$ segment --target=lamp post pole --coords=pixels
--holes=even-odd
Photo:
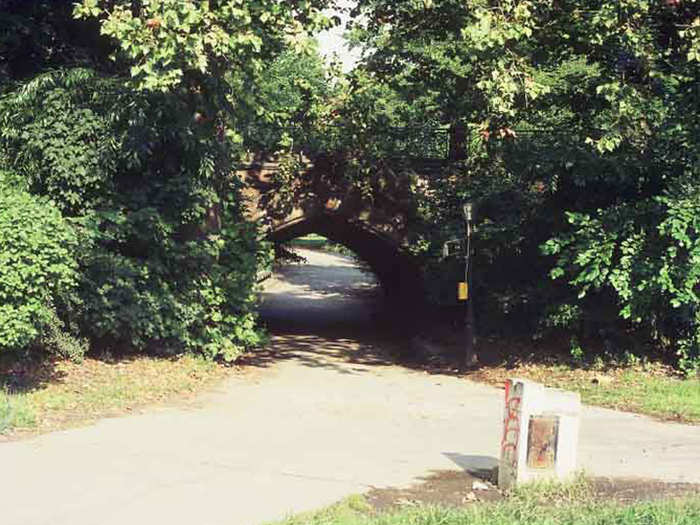
[[[465,362],[468,367],[478,362],[478,357],[475,351],[475,334],[474,311],[473,294],[472,277],[473,267],[471,242],[472,232],[472,223],[474,220],[474,207],[472,202],[465,202],[463,206],[463,214],[465,222],[466,238],[465,261],[465,275],[466,291],[465,338]]]

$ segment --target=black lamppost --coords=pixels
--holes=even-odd
[[[474,348],[475,344],[475,332],[472,275],[473,266],[471,241],[472,233],[472,224],[475,219],[475,208],[472,202],[466,201],[462,207],[463,216],[465,223],[466,240],[465,253],[465,266],[464,289],[460,295],[466,300],[465,331],[465,360],[467,366],[473,365],[479,360]]]

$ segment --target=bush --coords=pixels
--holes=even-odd
[[[247,349],[260,343],[262,338],[256,327],[254,286],[261,253],[255,229],[244,224],[224,226],[220,232],[183,242],[152,240],[149,251],[141,257],[120,252],[118,244],[107,243],[104,239],[95,243],[82,260],[83,272],[80,295],[84,303],[83,330],[93,338],[112,344],[125,345],[135,349],[169,353],[185,351],[202,353],[208,357],[232,361]],[[129,222],[133,214],[127,214],[121,227],[103,217],[99,222],[102,237],[113,227],[110,237],[118,237],[120,231],[134,239],[137,231]],[[167,230],[169,226],[162,215],[151,209],[150,220],[154,228],[157,223]]]
[[[579,297],[583,297],[588,293],[607,288],[614,291],[619,307],[620,316],[647,333],[662,347],[675,351],[678,368],[691,376],[700,370],[700,245],[700,188],[696,172],[684,179],[680,178],[662,196],[628,205],[611,207],[593,214],[569,213],[571,231],[549,241],[544,247],[546,253],[558,256],[557,265],[551,274],[555,277],[569,276],[571,284],[580,290]]]
[[[136,92],[118,78],[101,76],[87,69],[67,69],[39,75],[0,98],[0,165],[19,174],[32,193],[49,197],[76,226],[80,241],[79,327],[82,334],[96,344],[167,353],[189,351],[230,360],[262,340],[255,323],[256,297],[254,291],[258,269],[266,255],[266,247],[259,242],[256,227],[243,219],[237,183],[229,174],[230,145],[213,130],[193,128],[186,107],[167,95]]]
[[[77,246],[77,238],[72,228],[63,218],[58,209],[45,199],[35,197],[20,189],[8,175],[0,173],[0,350],[11,351],[21,351],[48,341],[56,341],[61,338],[61,324],[57,317],[57,308],[67,309],[78,283],[78,266],[74,256]]]

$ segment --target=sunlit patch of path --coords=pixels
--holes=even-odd
[[[355,326],[359,330],[371,329],[373,318],[381,304],[381,292],[373,275],[359,269],[353,260],[345,256],[320,251],[296,249],[297,253],[303,256],[307,261],[302,264],[291,264],[278,269],[266,283],[262,298],[261,315],[274,332],[294,331]]]

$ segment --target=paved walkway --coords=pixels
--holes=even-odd
[[[5,525],[173,525],[258,524],[295,512],[319,507],[374,486],[405,485],[434,470],[492,466],[498,453],[502,391],[453,377],[411,371],[382,361],[374,350],[378,343],[366,337],[367,309],[359,307],[367,300],[368,279],[338,257],[310,254],[310,266],[289,270],[271,285],[266,298],[266,314],[278,331],[272,346],[278,355],[261,355],[247,371],[201,399],[198,408],[159,409],[140,415],[104,420],[91,427],[59,432],[23,441],[0,444],[0,524]],[[664,480],[700,482],[700,427],[655,422],[643,417],[587,407],[583,417],[580,457],[582,467],[596,475],[651,477]],[[293,314],[307,317],[286,331],[281,327]],[[323,321],[328,333],[308,323]]]

